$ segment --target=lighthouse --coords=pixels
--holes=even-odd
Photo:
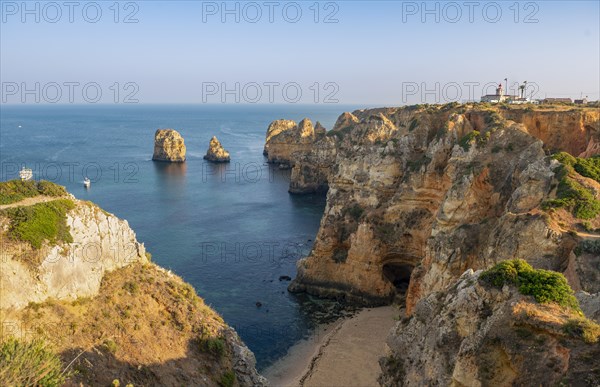
[[[504,92],[503,85],[500,83],[497,88],[496,91],[496,95],[500,97],[504,96]],[[499,100],[502,100],[502,98],[499,98]]]

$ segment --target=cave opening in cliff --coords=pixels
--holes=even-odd
[[[408,289],[409,284],[412,271],[414,267],[412,265],[404,263],[387,263],[383,265],[383,273],[384,277],[392,283],[396,289],[397,295],[405,295]]]

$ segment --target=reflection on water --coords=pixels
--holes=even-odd
[[[171,178],[175,178],[177,180],[182,180],[181,178],[185,176],[187,169],[187,163],[173,163],[167,162],[153,161],[154,166],[156,171],[158,175],[162,175],[167,179]]]
[[[177,197],[181,195],[185,190],[186,183],[187,163],[172,163],[168,162],[152,161],[154,166],[156,181],[156,185],[160,193],[173,197],[173,196]]]

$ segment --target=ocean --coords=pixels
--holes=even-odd
[[[341,112],[356,110],[356,106],[326,105],[22,105],[3,105],[0,110],[0,150],[1,180],[15,179],[22,165],[33,169],[35,179],[45,179],[63,185],[78,198],[91,201],[128,222],[151,254],[153,261],[181,276],[234,328],[257,357],[257,368],[263,369],[285,354],[289,347],[299,340],[308,336],[315,325],[314,312],[335,309],[337,305],[287,293],[288,281],[280,280],[280,276],[295,277],[297,260],[309,253],[325,206],[325,198],[317,195],[293,196],[287,193],[290,173],[268,165],[262,153],[267,127],[272,120],[283,118],[299,121],[306,116],[330,129]],[[187,149],[187,161],[183,164],[152,162],[154,133],[157,128],[174,128],[183,135]],[[212,165],[202,159],[214,134],[231,154],[232,163],[226,165]],[[82,187],[85,175],[92,181],[90,190]]]

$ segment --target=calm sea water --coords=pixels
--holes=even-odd
[[[290,196],[287,192],[290,172],[268,167],[262,154],[266,129],[272,120],[282,118],[298,120],[308,117],[330,129],[341,112],[355,110],[352,106],[331,105],[327,106],[136,105],[132,106],[2,106],[0,113],[0,146],[1,180],[15,179],[22,164],[32,168],[36,179],[46,179],[64,185],[78,198],[93,201],[105,209],[127,220],[159,265],[170,269],[192,284],[200,295],[234,327],[257,356],[258,366],[263,369],[286,352],[289,347],[308,333],[312,325],[308,311],[310,303],[285,291],[289,282],[279,281],[281,275],[295,276],[295,262],[310,251],[325,204],[324,198],[317,196]],[[184,137],[187,148],[187,162],[181,165],[152,162],[153,139],[156,128],[175,128]],[[202,159],[212,135],[217,136],[232,157],[232,164],[212,166]],[[88,191],[81,185],[85,175],[93,181]]]

